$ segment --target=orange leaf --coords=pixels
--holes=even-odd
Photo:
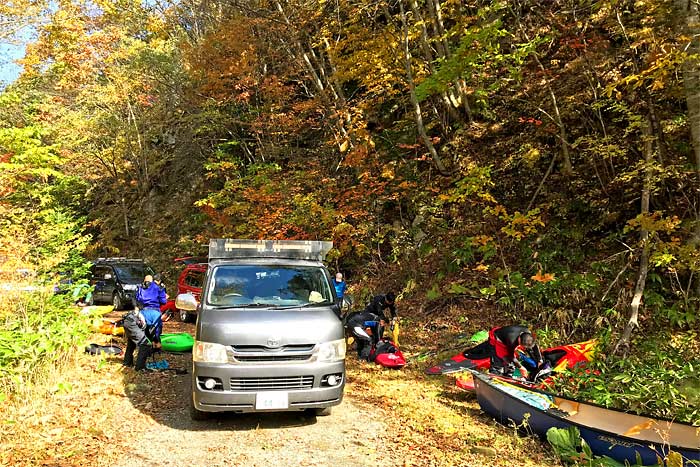
[[[543,275],[541,270],[539,270],[536,274],[531,277],[531,279],[541,283],[546,283],[555,280],[555,277],[553,273],[548,273],[544,274]]]

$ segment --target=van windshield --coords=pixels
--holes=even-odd
[[[322,267],[246,265],[220,265],[213,270],[207,295],[207,303],[214,306],[239,307],[253,306],[290,307],[318,305],[328,305],[333,303],[333,297],[328,280]]]

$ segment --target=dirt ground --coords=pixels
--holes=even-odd
[[[392,371],[349,357],[347,361],[347,381],[344,400],[330,416],[320,417],[300,412],[243,415],[231,414],[217,415],[206,421],[193,422],[189,415],[191,354],[161,353],[156,359],[166,359],[171,367],[187,371],[184,375],[170,370],[143,374],[121,366],[121,357],[81,354],[49,383],[49,396],[44,400],[22,400],[0,406],[0,455],[0,465],[18,467],[134,467],[157,466],[171,467],[290,466],[433,466],[511,466],[516,458],[517,465],[539,467],[559,465],[538,440],[514,436],[513,429],[503,428],[481,413],[473,395],[456,390],[453,380],[424,377],[423,363],[411,362],[401,371]],[[440,345],[432,335],[416,333],[413,337],[407,335],[406,350],[423,350],[425,341]],[[164,326],[164,332],[194,332],[194,325],[169,320]],[[96,334],[92,337],[97,344],[107,344],[112,337]],[[122,338],[114,338],[115,343],[124,346]]]
[[[125,404],[122,412],[125,417],[138,419],[145,413],[148,417],[139,438],[113,467],[141,467],[145,465],[228,467],[233,465],[254,467],[273,466],[374,466],[378,464],[377,447],[382,441],[383,425],[368,407],[363,407],[347,397],[341,405],[334,408],[331,416],[319,417],[302,412],[259,414],[218,414],[205,421],[193,422],[189,415],[189,403],[191,354],[163,354],[156,359],[165,358],[171,366],[189,370],[187,375],[179,375],[168,372],[157,374],[136,375],[130,370],[124,370],[127,381],[127,394],[130,404]],[[170,403],[164,405],[148,399],[148,390],[156,385]],[[194,331],[193,325],[169,321],[165,326],[165,332]]]

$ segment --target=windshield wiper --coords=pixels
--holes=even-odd
[[[283,305],[275,306],[271,307],[271,309],[276,310],[291,309],[296,308],[305,308],[315,306],[325,306],[332,303],[325,301],[327,302],[311,303],[300,304],[292,305]]]

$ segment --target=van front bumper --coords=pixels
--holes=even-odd
[[[345,384],[345,362],[341,361],[332,363],[311,363],[291,365],[237,365],[194,362],[192,376],[192,394],[194,409],[205,412],[226,412],[298,411],[306,409],[330,407],[341,403]],[[286,392],[288,401],[287,408],[265,409],[256,409],[256,400],[260,392]],[[340,375],[342,379],[341,383],[334,386],[323,385],[324,379],[329,375]],[[203,383],[208,379],[213,379],[218,383],[214,389],[206,389]],[[240,390],[241,385],[246,386],[246,390]]]

